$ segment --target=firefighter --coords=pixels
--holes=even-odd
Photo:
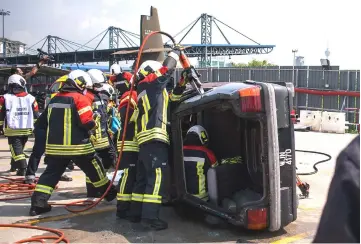
[[[116,74],[115,78],[112,83],[116,89],[118,94],[117,95],[116,100],[117,100],[116,104],[118,107],[118,109],[112,111],[114,115],[112,116],[115,116],[124,122],[124,119],[125,113],[123,113],[123,121],[119,112],[119,101],[124,93],[130,90],[130,81],[133,75],[129,72],[121,72],[121,69],[119,65],[118,66],[114,66],[115,68],[118,67]],[[121,140],[121,134],[119,130],[118,132],[114,134],[113,140],[114,144],[118,150],[119,151],[118,139],[120,138]]]
[[[90,101],[84,94],[86,93],[86,87],[90,87],[92,82],[91,77],[85,72],[80,70],[76,70],[69,73],[68,78],[65,83],[56,95],[51,100],[38,124],[39,128],[46,129],[47,131],[45,159],[47,166],[44,172],[40,177],[31,199],[30,215],[33,216],[50,211],[52,207],[47,203],[62,174],[71,160],[83,171],[100,193],[104,193],[110,183],[100,162],[95,155],[95,150],[91,143],[94,138],[94,131],[96,128],[96,123],[94,119]],[[116,196],[116,188],[112,185],[105,199],[111,202]]]
[[[139,146],[139,150],[137,172],[136,180],[132,195],[132,200],[129,214],[135,221],[141,218],[143,228],[157,230],[166,229],[169,225],[164,221],[159,219],[159,212],[162,201],[166,194],[166,187],[163,180],[167,178],[165,174],[168,170],[168,162],[169,136],[167,131],[168,121],[168,109],[169,95],[166,89],[168,83],[179,59],[180,50],[176,48],[169,52],[167,57],[163,63],[163,65],[155,61],[145,61],[140,67],[136,75],[139,114],[137,120],[137,139]],[[178,86],[183,87],[176,92],[183,92],[186,80],[182,79]],[[182,94],[173,93],[172,98]],[[192,70],[184,70],[186,74]]]
[[[118,185],[117,204],[117,211],[116,216],[119,218],[126,218],[133,222],[138,222],[133,217],[128,215],[132,194],[133,187],[136,179],[136,167],[138,159],[139,146],[136,138],[137,130],[137,116],[138,112],[137,107],[137,91],[126,91],[130,86],[129,80],[130,82],[131,77],[124,73],[122,78],[118,76],[118,80],[123,78],[124,80],[123,86],[118,85],[118,89],[122,95],[120,98],[120,103],[118,109],[122,124],[124,129],[127,106],[130,100],[130,107],[128,116],[129,120],[127,127],[120,166],[120,170],[123,170],[123,175]],[[123,133],[122,129],[118,134],[117,147],[117,151],[120,152]]]
[[[203,127],[199,125],[195,125],[189,129],[186,135],[183,149],[184,161],[184,165],[186,181],[187,191],[190,194],[203,200],[208,201],[208,195],[206,175],[209,168],[217,166],[217,160],[214,154],[211,150],[207,148],[209,141],[208,133]]]
[[[94,113],[99,115],[95,120],[97,127],[91,141],[94,148],[98,157],[100,158],[104,168],[107,171],[110,167],[114,165],[116,158],[116,153],[110,138],[108,130],[108,119],[107,108],[109,101],[109,96],[103,89],[103,85],[107,84],[107,79],[103,73],[103,72],[97,69],[91,69],[86,73],[91,77],[92,83],[88,88],[86,93],[86,97],[88,97],[92,105],[93,114]],[[92,183],[88,176],[86,179],[87,197],[100,197],[100,193],[97,189]]]
[[[17,171],[16,175],[20,176],[24,176],[26,171],[27,165],[26,158],[24,152],[24,148],[30,134],[32,134],[34,123],[39,116],[38,105],[34,97],[26,92],[26,80],[21,76],[17,74],[13,74],[8,79],[9,92],[0,98],[0,129],[1,133],[8,137],[13,164]]]
[[[31,184],[35,183],[35,174],[38,168],[41,158],[45,151],[46,139],[46,130],[42,129],[43,128],[38,128],[37,123],[35,123],[34,134],[35,139],[33,149],[29,159],[28,164],[26,171],[24,183],[27,184]],[[63,174],[60,180],[63,181],[72,181],[72,178],[70,177],[65,174]],[[71,171],[73,168],[73,163],[71,162],[68,166],[68,167]],[[38,120],[41,121],[40,117],[45,115],[41,114]]]

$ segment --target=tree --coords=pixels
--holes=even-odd
[[[260,60],[252,59],[252,60],[247,63],[248,64],[242,63],[232,63],[232,67],[262,67],[273,66],[277,66],[277,65],[270,63],[266,60]]]

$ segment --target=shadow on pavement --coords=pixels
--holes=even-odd
[[[117,219],[114,211],[96,214],[86,215],[49,223],[41,223],[42,226],[61,229],[65,232],[66,237],[73,242],[101,242],[105,243],[120,242],[151,243],[158,242],[162,243],[187,242],[241,242],[251,242],[254,240],[267,239],[276,237],[287,233],[283,230],[274,233],[264,232],[246,231],[236,227],[226,224],[215,227],[210,226],[198,217],[179,216],[172,207],[163,207],[161,213],[161,218],[167,221],[169,225],[168,230],[143,232],[140,224],[134,224],[122,219]]]

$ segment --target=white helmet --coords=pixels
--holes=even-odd
[[[107,82],[107,78],[106,77],[102,71],[98,69],[91,69],[86,72],[88,73],[92,80],[93,86],[94,84],[103,83]]]
[[[113,64],[110,68],[110,74],[112,74],[116,75],[122,72],[122,70],[119,64]]]
[[[8,85],[12,84],[16,84],[24,88],[26,84],[26,80],[20,75],[16,74],[11,75],[8,79]]]
[[[74,70],[69,73],[68,76],[67,83],[70,79],[76,87],[80,90],[82,91],[88,88],[92,89],[93,85],[92,80],[88,73],[84,71],[80,70]]]
[[[208,134],[204,127],[203,127],[199,125],[194,125],[196,126],[192,126],[187,132],[187,135],[191,133],[198,135],[200,142],[204,145],[208,144],[209,139]]]
[[[148,74],[153,73],[160,69],[162,66],[163,65],[159,62],[153,60],[150,60],[143,62],[139,68],[137,72],[137,80],[139,81],[145,78]]]
[[[105,92],[110,96],[112,96],[115,92],[114,88],[109,84],[105,83],[107,84],[102,84],[102,88],[101,86],[100,91],[104,91]]]

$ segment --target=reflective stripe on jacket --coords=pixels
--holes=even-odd
[[[207,148],[203,146],[184,146],[183,148],[184,162],[187,191],[187,192],[199,198],[204,200],[208,200],[208,190],[206,177],[208,169],[217,165],[217,161],[215,156],[213,152]]]
[[[47,128],[46,147],[45,154],[48,155],[70,157],[78,155],[86,155],[94,153],[95,151],[91,143],[90,143],[88,131],[94,128],[95,124],[93,118],[93,114],[90,101],[83,95],[77,92],[60,92],[51,100],[47,108],[44,112],[44,116],[41,116],[37,124],[41,128]]]

